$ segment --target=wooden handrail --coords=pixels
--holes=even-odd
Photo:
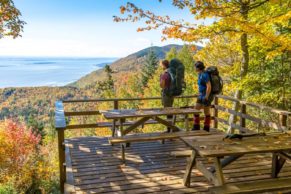
[[[65,129],[66,127],[65,114],[63,105],[62,101],[57,101],[55,104],[56,109],[55,110],[55,127],[57,130],[61,129]]]
[[[65,176],[66,171],[66,167],[64,166],[65,160],[65,155],[64,136],[64,131],[66,128],[66,123],[64,109],[63,104],[61,101],[57,101],[55,104],[56,109],[55,112],[55,127],[58,133],[58,144],[59,158],[59,162],[60,180],[60,189],[63,194],[64,192],[64,185],[66,181],[66,174]]]
[[[222,99],[231,101],[235,102],[239,102],[241,104],[248,105],[246,106],[251,106],[257,108],[259,108],[261,110],[265,110],[275,113],[285,115],[291,115],[291,112],[287,111],[274,108],[273,108],[266,106],[254,103],[248,102],[244,100],[240,100],[233,97],[221,95],[217,95],[217,97]]]
[[[64,100],[63,103],[71,103],[88,102],[106,102],[113,101],[111,102],[118,101],[134,101],[151,100],[159,100],[162,98],[160,97],[147,97],[143,98],[116,98],[106,99],[102,98],[96,99],[85,99],[69,100]],[[194,98],[198,96],[199,95],[191,95],[189,96],[176,96],[173,98],[179,98],[177,99],[184,98]]]

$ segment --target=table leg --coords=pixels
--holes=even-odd
[[[122,162],[125,163],[125,145],[123,144],[121,144],[121,149],[122,155],[121,153],[122,157]]]
[[[125,119],[121,118],[123,119],[119,119],[120,128],[119,129],[119,136],[122,136],[120,137],[124,136],[123,125],[123,124],[125,121]],[[123,143],[121,143],[121,150],[122,154],[121,152],[122,158],[122,162],[125,163],[125,147],[128,147],[128,145]]]
[[[235,161],[239,158],[243,156],[244,155],[239,155],[235,156],[230,156],[226,157],[220,161],[221,163],[221,167],[223,168],[228,165]],[[215,170],[215,166],[213,166],[209,168],[209,171],[213,173],[215,173],[216,169]]]
[[[188,161],[186,169],[186,173],[185,173],[183,181],[183,185],[187,187],[190,187],[191,176],[192,168],[195,166],[197,153],[195,152],[197,151],[193,150],[189,161]]]
[[[116,119],[114,119],[113,122],[112,135],[113,138],[115,136],[116,126]]]
[[[185,123],[185,127],[186,131],[189,131],[189,125],[188,114],[186,114],[184,115]]]
[[[223,174],[222,169],[220,158],[216,157],[214,159],[214,164],[216,169],[216,173],[217,181],[215,184],[216,186],[220,186],[224,184],[224,178]]]
[[[180,128],[165,120],[156,116],[151,118],[153,118],[153,119],[157,121],[157,122],[166,126],[172,129],[171,131],[174,132],[180,131]]]
[[[273,153],[272,156],[272,168],[271,177],[273,178],[277,178],[277,177],[283,166],[286,160],[284,157],[280,156],[280,153]]]

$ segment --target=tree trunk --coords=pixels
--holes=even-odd
[[[241,44],[242,58],[242,62],[240,72],[240,76],[241,80],[247,75],[249,63],[248,41],[248,37],[247,33],[244,32],[241,36]],[[246,19],[247,21],[248,17],[249,1],[244,2],[241,0],[240,0],[241,6],[240,12],[245,21]],[[241,99],[243,94],[243,91],[239,89],[237,89],[234,97],[238,99]],[[236,123],[237,117],[231,114],[229,118],[229,124],[234,123]],[[232,109],[236,111],[238,111],[240,107],[238,102],[234,102]],[[234,133],[234,128],[230,125],[228,128],[227,134],[228,133]]]

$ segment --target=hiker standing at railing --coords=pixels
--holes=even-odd
[[[211,85],[210,78],[209,74],[205,71],[205,67],[203,62],[199,61],[198,60],[195,64],[195,68],[197,73],[198,73],[198,85],[199,93],[195,107],[195,108],[199,110],[203,109],[205,117],[204,122],[204,128],[202,128],[206,131],[209,131],[210,129],[211,118],[210,114],[210,110],[211,102],[213,101],[214,97],[215,96],[211,94]],[[195,115],[194,116],[194,125],[192,129],[193,130],[200,130],[200,118],[199,114]]]
[[[161,65],[164,71],[162,75],[160,77],[160,86],[162,90],[161,94],[162,96],[162,104],[164,108],[168,107],[172,107],[173,106],[174,98],[171,94],[170,90],[171,82],[171,76],[169,72],[169,61],[167,60],[163,60],[161,63]],[[168,115],[167,118],[167,119],[171,119],[172,117],[172,115]],[[168,132],[170,129],[171,128],[168,128]]]

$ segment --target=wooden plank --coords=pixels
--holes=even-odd
[[[214,123],[213,127],[216,128],[218,128],[218,120],[215,119],[219,117],[218,114],[218,109],[216,108],[214,108],[214,116],[215,120],[214,118]],[[214,98],[214,105],[216,105],[217,106],[219,102],[218,98],[216,95]]]
[[[74,179],[72,163],[71,158],[70,151],[69,147],[68,142],[65,142],[65,154],[66,162],[65,160],[66,166],[66,183],[64,185],[64,193],[67,194],[75,193],[76,191],[74,184]]]
[[[95,115],[99,115],[101,114],[100,111],[66,111],[65,114],[65,116],[80,116]]]
[[[65,166],[63,165],[65,162],[65,149],[63,144],[64,142],[64,130],[60,129],[58,131],[58,144],[59,160],[59,164],[60,180],[60,184],[62,194],[64,191],[64,186],[66,179]]]
[[[240,100],[229,96],[220,95],[216,95],[216,97],[226,100],[232,101],[235,102],[240,102]]]
[[[55,104],[55,127],[57,130],[66,129],[66,124],[64,112],[64,109],[62,101],[57,101]]]
[[[192,150],[186,150],[182,151],[174,151],[170,152],[170,155],[176,157],[187,157],[191,156]]]
[[[282,152],[277,153],[278,155],[286,160],[291,160],[291,156],[286,153]]]
[[[157,121],[157,122],[166,126],[169,127],[172,131],[173,132],[181,131],[182,130],[178,127],[174,125],[166,120],[162,119],[159,117],[156,116],[152,118]]]
[[[238,159],[239,158],[243,156],[244,155],[239,155],[235,156],[230,156],[222,158],[220,162],[221,163],[221,167],[223,168],[227,166]],[[215,167],[211,168],[213,167],[209,168],[209,171],[213,173],[216,171]]]
[[[250,193],[265,192],[278,191],[282,191],[286,189],[290,189],[291,187],[291,178],[277,178],[279,179],[275,179],[261,180],[243,183],[237,183],[227,184],[223,186],[210,188],[210,191],[213,193],[233,194]]]
[[[69,100],[65,100],[62,102],[67,103],[89,102],[102,102],[119,101],[135,101],[152,100],[159,100],[162,98],[160,97],[148,97],[146,98],[118,98],[106,99],[102,98],[96,99],[83,99]],[[194,98],[198,96],[199,95],[191,95],[187,96],[175,96],[174,98],[180,99],[187,98]]]
[[[286,159],[281,157],[278,157],[280,156],[276,153],[271,154],[273,155],[272,158],[272,169],[271,174],[272,178],[277,178],[278,175],[280,171],[285,163]]]
[[[275,113],[288,116],[289,115],[291,115],[291,112],[284,110],[277,109],[270,107],[254,103],[250,102],[242,101],[239,102],[242,104],[243,104],[257,108],[262,109],[260,110],[264,110],[266,111]]]
[[[178,131],[180,132],[166,133],[152,133],[146,134],[142,136],[134,135],[128,136],[130,135],[125,136],[121,138],[115,137],[114,138],[110,137],[108,139],[111,144],[133,142],[149,141],[153,141],[167,139],[177,139],[181,137],[188,136],[197,136],[210,135],[210,133],[205,131],[191,131],[187,132],[183,131]]]
[[[242,118],[247,119],[251,121],[259,124],[264,127],[270,127],[279,130],[283,131],[286,130],[286,127],[282,126],[279,124],[269,121],[268,121],[255,117],[249,115],[234,111],[234,110],[224,107],[217,105],[215,105],[215,108],[224,112],[226,112]]]
[[[190,187],[191,177],[192,168],[195,166],[197,154],[195,153],[197,152],[193,150],[188,162],[187,163],[185,175],[183,181],[183,185],[187,187]]]
[[[193,114],[197,113],[201,113],[201,111],[199,110],[187,108],[184,109],[169,107],[168,108],[154,109],[147,110],[145,109],[141,109],[137,110],[133,109],[113,110],[100,111],[105,118],[108,119],[132,118],[145,117],[161,116],[174,115]]]
[[[287,130],[289,129],[287,125],[287,115],[280,114],[279,117],[279,121],[281,125],[281,126],[286,127],[286,131]]]
[[[196,137],[180,137],[186,144],[192,148],[197,150],[200,156],[207,157],[226,156],[246,154],[255,153],[274,152],[291,151],[291,145],[290,141],[291,137],[288,135],[283,134],[281,135],[268,136],[260,137],[249,137],[244,139],[240,141],[233,140],[229,141],[222,141],[222,135],[212,135],[206,138],[202,136],[198,138]],[[208,146],[212,144],[214,146]],[[257,140],[257,142],[253,141]]]
[[[126,166],[120,165],[120,158],[115,157],[120,155],[120,149],[116,147],[112,147],[106,142],[107,138],[89,137],[87,138],[76,138],[71,140],[72,158],[76,162],[74,166],[75,172],[75,186],[78,188],[77,193],[162,193],[193,193],[197,192],[210,193],[206,190],[212,186],[201,174],[197,169],[193,168],[191,176],[191,186],[190,190],[184,190],[186,189],[182,184],[182,178],[185,173],[185,158],[173,158],[169,153],[172,151],[182,151],[183,143],[176,141],[166,141],[166,144],[161,145],[157,142],[150,143],[137,143],[133,146],[127,149],[127,162]],[[262,155],[252,155],[249,157],[243,157],[223,170],[227,182],[231,183],[256,180],[269,178],[270,174],[270,167],[271,165],[269,153],[266,158]],[[287,163],[280,176],[284,177],[291,176],[291,163]],[[210,165],[212,161],[203,160],[206,166]],[[79,147],[87,149],[91,152],[78,150]],[[94,158],[92,154],[97,155]]]
[[[241,117],[240,118],[240,127],[245,128],[246,128],[246,122],[245,118]],[[241,112],[242,114],[246,114],[247,112],[246,113],[247,109],[246,111],[246,106],[247,105],[243,104],[241,106]],[[240,130],[240,133],[245,132],[245,131]]]
[[[246,133],[248,133],[253,132],[251,130],[246,128],[242,127],[239,125],[232,123],[230,125],[229,121],[225,120],[226,119],[218,118],[219,117],[215,118],[215,121],[220,122],[224,124],[232,127],[233,128],[238,129],[243,132]]]
[[[273,108],[258,104],[254,103],[248,102],[241,100],[228,96],[220,95],[216,95],[217,97],[222,99],[231,101],[235,102],[239,102],[241,104],[246,104],[244,105],[250,106],[261,109],[262,110],[266,110],[266,111],[280,114],[287,115],[291,115],[291,112],[283,110]]]
[[[119,101],[117,100],[112,101],[114,102],[114,108],[115,110],[119,109]]]
[[[216,176],[214,176],[214,173],[210,172],[201,161],[198,161],[196,164],[196,168],[201,172],[208,181],[213,183],[217,183],[218,181]]]
[[[217,182],[214,184],[219,186],[224,184],[224,182],[225,182],[223,173],[220,159],[221,158],[215,157],[214,160],[215,171],[217,179]]]
[[[67,124],[66,129],[74,129],[91,128],[112,128],[113,126],[113,122],[96,122],[98,123],[84,124],[80,124],[68,125]],[[158,122],[154,120],[151,119],[143,124],[147,125],[154,124],[158,124]],[[132,125],[135,121],[127,121],[123,123],[124,126],[128,126]],[[184,122],[185,122],[184,119],[177,119],[176,121],[177,123]],[[193,121],[193,118],[188,118],[188,121]],[[118,122],[116,122],[116,126],[120,126],[120,123]],[[203,118],[205,117],[200,117],[201,120],[205,119]],[[210,119],[214,119],[213,117]],[[166,120],[169,121],[171,120]]]
[[[145,117],[143,118],[142,118],[139,120],[135,122],[127,128],[122,132],[124,136],[125,135],[128,134],[130,132],[135,129],[139,126],[143,124],[151,118],[149,117]]]

